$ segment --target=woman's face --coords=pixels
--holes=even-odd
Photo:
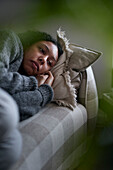
[[[22,64],[22,68],[25,74],[29,76],[34,76],[46,73],[47,72],[55,65],[58,59],[58,49],[56,45],[51,42],[47,41],[42,41],[38,42],[34,44],[27,49],[26,50],[25,49],[24,56]]]

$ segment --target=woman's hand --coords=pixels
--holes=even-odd
[[[51,72],[49,71],[45,74],[36,76],[36,78],[38,81],[38,86],[42,85],[43,84],[47,84],[51,86],[52,86],[54,79],[54,78]]]

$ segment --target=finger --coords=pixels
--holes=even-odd
[[[38,78],[36,79],[41,79],[46,80],[48,77],[48,75],[41,75],[36,77]]]
[[[38,83],[38,87],[39,86],[45,83],[45,82],[48,77],[48,75],[39,75],[41,76],[37,76]]]
[[[45,82],[45,84],[47,84],[51,86],[52,86],[54,79],[53,75],[50,73],[50,75]]]
[[[44,75],[42,76],[44,80],[45,80],[50,76],[46,75]]]
[[[46,74],[50,77],[54,77],[53,76],[51,72],[52,71],[48,71]]]
[[[51,80],[51,82],[54,78],[54,77],[50,71],[48,71],[48,77],[47,81]]]

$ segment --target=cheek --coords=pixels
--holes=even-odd
[[[32,56],[35,52],[35,49],[34,51],[31,47],[31,49],[26,50],[24,56],[24,57],[26,60],[32,57]]]
[[[22,67],[25,73],[29,74],[27,75],[31,74],[32,70],[31,68],[31,64],[30,61],[25,58],[24,59],[22,63]]]
[[[50,70],[50,69],[51,68],[46,65],[42,65],[44,66],[40,67],[40,73],[45,73]]]
[[[25,54],[25,60],[29,59],[32,53],[33,52],[29,51]]]
[[[29,65],[25,65],[25,68],[24,69],[27,75],[30,76],[34,76],[35,74],[31,66]]]

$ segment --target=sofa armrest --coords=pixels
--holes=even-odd
[[[97,117],[98,109],[98,97],[96,84],[95,79],[92,68],[90,66],[89,69],[88,67],[86,71],[87,73],[87,87],[86,92],[87,94],[86,107],[88,115],[88,119],[92,119],[96,117]]]
[[[82,73],[82,80],[78,95],[78,97],[79,103],[80,103],[86,107],[87,112],[88,116],[87,114],[88,119],[92,119],[97,117],[98,109],[98,97],[96,84],[95,79],[92,68],[91,66],[89,67],[83,72]]]

